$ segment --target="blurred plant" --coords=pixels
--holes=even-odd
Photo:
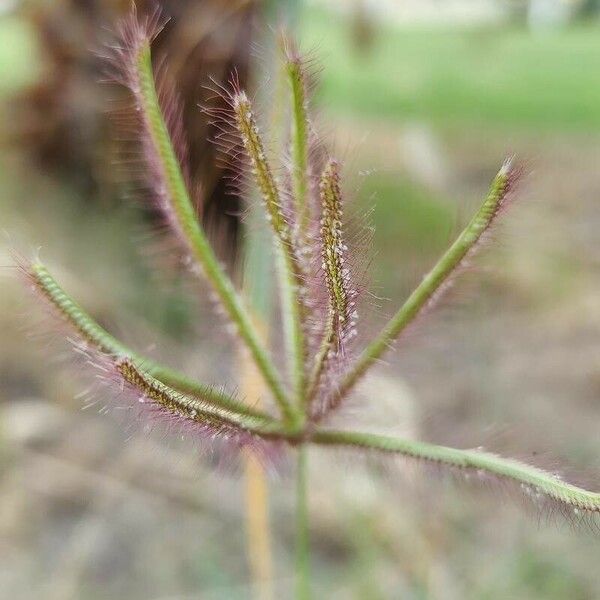
[[[466,478],[507,486],[527,498],[539,509],[557,509],[566,514],[587,516],[600,512],[600,495],[565,482],[556,475],[527,464],[478,449],[458,449],[412,440],[327,426],[324,421],[350,398],[355,386],[383,354],[444,292],[473,256],[513,197],[519,171],[509,159],[503,164],[479,210],[459,236],[384,327],[361,352],[355,357],[357,310],[365,267],[361,258],[351,254],[346,241],[339,163],[319,147],[308,114],[307,65],[291,44],[286,44],[284,65],[291,93],[291,159],[280,159],[286,176],[278,177],[258,127],[253,105],[235,77],[218,91],[225,104],[208,110],[220,132],[216,141],[237,165],[236,186],[243,189],[247,182],[258,189],[272,236],[281,292],[281,307],[289,382],[285,382],[243,299],[217,258],[197,218],[186,166],[186,144],[180,104],[163,68],[153,71],[150,47],[163,24],[157,12],[139,18],[135,12],[119,26],[120,43],[113,47],[110,59],[115,79],[129,89],[134,99],[149,191],[185,250],[194,272],[202,273],[214,291],[215,302],[237,334],[275,402],[279,415],[248,405],[223,388],[197,382],[130,349],[109,334],[68,295],[39,260],[21,265],[30,283],[77,334],[77,346],[119,397],[129,398],[128,407],[136,420],[154,415],[211,444],[219,442],[224,451],[243,447],[267,462],[287,449],[297,453],[297,598],[309,598],[309,570],[307,450],[310,446],[323,446],[413,459]]]
[[[600,0],[581,0],[579,7],[577,11],[577,15],[581,18],[597,18],[600,13]]]

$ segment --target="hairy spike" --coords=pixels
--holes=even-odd
[[[118,389],[118,395],[128,399],[128,404],[122,408],[154,420],[165,423],[170,429],[174,427],[178,434],[186,433],[195,439],[208,441],[212,444],[219,441],[224,442],[223,450],[227,453],[240,447],[247,448],[260,457],[270,460],[276,448],[276,442],[280,441],[279,425],[270,420],[266,421],[262,418],[239,414],[225,409],[215,407],[201,398],[188,396],[162,383],[147,373],[144,368],[127,357],[110,358],[105,355],[88,355],[84,350],[84,356],[88,356],[88,363],[99,370],[98,380],[105,385]]]
[[[342,235],[342,200],[339,179],[339,166],[336,160],[330,160],[323,171],[320,184],[322,212],[321,229],[322,257],[324,271],[328,289],[331,309],[336,313],[336,319],[340,328],[350,320],[350,307],[352,293],[349,289],[348,272],[344,264],[345,248]]]
[[[344,243],[342,228],[343,209],[340,185],[339,164],[331,158],[326,165],[320,178],[321,220],[320,230],[322,267],[328,293],[328,316],[321,344],[314,363],[311,381],[311,396],[313,395],[328,364],[334,355],[344,355],[344,343],[353,335],[356,315],[354,308],[356,293],[350,286],[350,271],[346,263],[346,247]]]
[[[251,162],[253,175],[260,191],[267,211],[267,217],[278,242],[283,302],[283,315],[286,332],[286,341],[290,350],[292,371],[299,407],[304,403],[306,352],[304,322],[306,312],[302,296],[304,281],[290,225],[283,212],[279,190],[266,156],[264,146],[252,110],[251,104],[245,92],[239,91],[232,96],[232,104],[237,128],[246,153]]]
[[[161,32],[168,19],[162,19],[160,10],[155,10],[146,16],[138,15],[135,7],[130,16],[122,20],[117,29],[119,43],[110,47],[110,52],[106,59],[110,65],[112,79],[130,90],[138,117],[138,133],[141,141],[149,179],[149,191],[155,194],[159,207],[167,217],[171,226],[181,234],[170,196],[175,188],[188,187],[188,145],[183,126],[182,103],[163,65],[158,67],[155,74],[150,61],[151,45]],[[160,149],[156,147],[157,140],[156,131],[161,125],[158,120],[162,120],[168,134],[173,156],[166,156],[170,153],[164,148],[160,157]],[[151,112],[148,99],[155,94],[156,111]],[[178,177],[181,170],[182,178]]]
[[[416,317],[420,314],[422,310],[436,301],[468,257],[477,250],[480,240],[493,224],[500,213],[506,206],[520,173],[513,165],[513,161],[510,159],[505,162],[493,181],[487,197],[474,217],[452,245],[409,297],[376,338],[366,348],[355,365],[345,377],[338,390],[336,398],[330,408],[335,408],[341,400],[354,386],[360,378],[381,356]]]
[[[527,494],[536,498],[538,494],[543,497],[578,510],[593,512],[600,512],[600,493],[589,491],[563,481],[557,476],[538,468],[513,459],[503,458],[492,453],[476,450],[463,450],[415,441],[374,434],[341,431],[324,430],[313,433],[311,441],[317,444],[331,446],[342,446],[374,450],[390,454],[396,454],[474,473],[481,475],[487,474],[516,484]]]
[[[123,44],[114,53],[113,63],[122,64],[123,81],[131,90],[141,117],[144,147],[148,167],[156,173],[154,183],[162,200],[161,205],[171,224],[178,231],[214,289],[227,314],[239,332],[286,418],[293,419],[295,414],[287,398],[273,364],[264,348],[248,314],[231,281],[220,265],[197,219],[196,213],[188,192],[185,178],[170,136],[155,84],[151,60],[150,43],[160,30],[158,12],[149,18],[141,19],[134,12],[121,26],[120,30]]]
[[[134,352],[107,332],[66,293],[52,276],[44,265],[37,263],[23,266],[23,270],[35,289],[53,308],[55,312],[75,330],[80,338],[88,345],[103,353],[116,357],[121,356],[129,356],[137,362],[144,365],[146,372],[155,378],[183,393],[199,398],[218,407],[236,412],[244,415],[267,418],[264,414],[249,407],[228,394],[213,387],[193,381],[177,371],[155,362]]]
[[[195,422],[217,432],[238,432],[245,431],[259,434],[260,428],[271,422],[258,417],[243,415],[228,410],[215,407],[210,404],[207,398],[198,398],[185,395],[164,384],[146,372],[129,358],[117,358],[115,362],[115,367],[124,380],[142,394],[141,399],[144,401],[148,400],[157,404],[169,413]]]
[[[255,180],[260,191],[267,211],[269,221],[275,233],[283,244],[289,245],[291,235],[290,228],[283,213],[279,191],[266,156],[264,145],[259,133],[250,102],[245,92],[241,91],[233,95],[233,109],[235,114],[237,127],[245,150],[251,162]]]

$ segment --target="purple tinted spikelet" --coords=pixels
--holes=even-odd
[[[222,441],[224,451],[230,451],[234,448],[247,448],[260,458],[269,459],[275,458],[277,442],[279,438],[276,428],[271,427],[269,423],[260,418],[249,417],[224,409],[217,408],[198,397],[192,397],[182,393],[160,382],[145,371],[144,367],[128,357],[110,357],[100,353],[81,350],[87,364],[95,368],[104,384],[115,398],[115,402],[122,403],[119,408],[131,412],[135,422],[150,424],[155,423],[166,427],[168,431],[201,442]],[[100,392],[104,398],[106,393]]]
[[[348,248],[345,243],[342,230],[343,212],[339,165],[336,160],[330,159],[323,170],[319,184],[321,207],[320,236],[322,276],[328,293],[327,314],[319,350],[314,361],[311,379],[311,396],[318,396],[317,405],[312,407],[313,413],[319,414],[326,409],[331,389],[345,364],[349,361],[348,346],[351,339],[355,337],[357,313],[356,306],[357,292],[353,284],[352,270],[348,261]]]
[[[334,326],[338,343],[341,344],[355,324],[353,319],[355,291],[352,287],[350,279],[350,271],[346,263],[347,247],[344,243],[342,232],[342,224],[343,214],[340,184],[339,166],[336,160],[330,160],[323,171],[320,184],[322,213],[321,222],[321,250],[322,266],[329,295],[329,309],[335,315]]]
[[[233,96],[232,101],[236,124],[244,149],[250,161],[253,175],[267,211],[267,218],[276,234],[283,244],[289,245],[291,241],[291,229],[285,217],[282,207],[279,190],[271,168],[267,161],[265,150],[252,109],[250,102],[245,92],[240,91]]]

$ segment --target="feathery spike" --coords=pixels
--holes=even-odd
[[[116,358],[115,363],[115,368],[127,383],[134,387],[142,394],[142,398],[154,402],[170,413],[199,423],[217,431],[253,430],[265,424],[264,420],[255,417],[243,416],[228,410],[212,406],[207,400],[187,396],[164,384],[146,372],[129,358]]]
[[[322,262],[329,295],[330,307],[335,314],[336,330],[341,330],[350,320],[349,309],[353,293],[349,286],[349,272],[344,263],[345,259],[345,248],[342,233],[342,220],[343,214],[341,193],[339,179],[339,167],[338,162],[332,159],[326,165],[320,180],[320,192],[322,211],[321,226]]]
[[[250,159],[255,180],[260,190],[268,214],[268,218],[274,231],[279,238],[282,244],[290,246],[290,228],[283,213],[279,192],[270,167],[267,160],[263,142],[259,134],[258,127],[255,120],[250,102],[245,92],[241,91],[233,96],[233,107],[240,136],[247,154]]]
[[[331,158],[327,163],[320,178],[321,220],[320,234],[322,269],[328,293],[328,314],[320,347],[315,359],[311,378],[310,397],[312,401],[323,376],[334,359],[345,358],[345,343],[353,336],[356,317],[355,304],[356,292],[351,286],[351,274],[346,259],[347,249],[344,242],[342,227],[343,212],[340,182],[339,163]],[[320,406],[319,411],[324,409]]]

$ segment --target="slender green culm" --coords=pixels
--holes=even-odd
[[[391,454],[396,454],[439,464],[440,466],[451,467],[472,471],[481,476],[488,475],[512,481],[519,485],[524,492],[534,500],[543,496],[577,509],[593,512],[600,512],[600,493],[591,492],[563,481],[555,475],[513,459],[503,458],[492,453],[478,450],[463,450],[415,441],[367,433],[322,430],[313,435],[312,440],[315,444],[338,446],[348,446],[358,448],[375,450]]]
[[[221,267],[197,219],[176,154],[173,147],[156,92],[153,74],[149,43],[141,46],[137,63],[139,74],[141,104],[152,142],[155,147],[169,192],[169,197],[177,223],[193,254],[201,266],[208,280],[215,290],[228,315],[237,328],[242,339],[247,346],[286,418],[295,419],[295,413],[287,398],[272,362],[263,346],[247,312],[236,292],[233,285]]]
[[[99,351],[115,357],[128,356],[138,364],[143,365],[145,372],[159,380],[163,383],[176,389],[180,392],[200,398],[218,407],[246,415],[267,418],[267,415],[255,410],[231,396],[211,386],[201,384],[172,369],[159,364],[150,359],[135,352],[112,336],[104,329],[69,296],[53,277],[45,266],[39,263],[34,263],[29,268],[27,273],[35,288],[55,309],[58,313],[77,333],[82,340]]]
[[[370,366],[374,364],[399,336],[402,332],[434,298],[440,289],[456,271],[466,257],[475,247],[495,219],[503,205],[515,177],[511,160],[505,162],[493,181],[487,197],[474,217],[452,245],[428,274],[424,278],[402,306],[390,320],[379,334],[367,347],[341,384],[337,392],[337,401],[350,392],[353,387]],[[335,408],[338,402],[334,401],[331,408]]]
[[[303,282],[298,256],[293,242],[292,231],[283,211],[280,194],[278,187],[269,164],[250,101],[243,91],[233,95],[233,107],[236,125],[245,150],[251,162],[253,175],[266,209],[268,219],[278,242],[277,246],[278,262],[282,292],[282,307],[286,344],[296,393],[298,409],[302,407],[305,390],[305,373],[306,353],[303,320],[303,302],[302,298]],[[302,413],[298,411],[298,415],[302,420]]]
[[[296,213],[298,222],[298,234],[300,241],[306,235],[310,221],[310,207],[308,199],[309,164],[308,160],[309,144],[308,140],[309,128],[305,82],[305,75],[300,58],[289,57],[286,61],[286,69],[290,86],[292,101],[291,125],[292,129],[291,140],[291,148],[293,188]]]

